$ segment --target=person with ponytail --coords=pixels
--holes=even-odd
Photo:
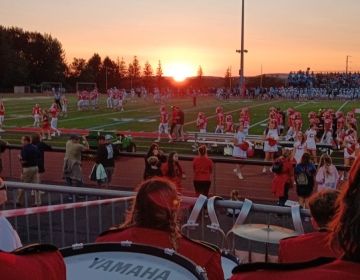
[[[174,183],[166,178],[155,177],[141,183],[137,190],[137,194],[132,205],[132,209],[128,214],[125,223],[119,226],[112,227],[109,231],[102,233],[96,240],[97,243],[102,242],[114,242],[127,241],[165,248],[169,248],[173,249],[178,253],[188,258],[205,269],[209,280],[219,280],[224,279],[221,263],[221,256],[219,251],[214,248],[189,239],[180,233],[179,212],[180,200]]]

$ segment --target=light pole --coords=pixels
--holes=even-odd
[[[240,67],[239,74],[240,78],[239,82],[240,92],[240,96],[243,95],[244,74],[244,53],[247,53],[247,50],[244,49],[244,0],[242,0],[242,9],[241,28],[241,48],[240,50],[236,50],[236,52],[240,53]]]
[[[349,62],[349,58],[351,58],[350,54],[349,56],[348,54],[346,57],[346,74],[348,74]]]

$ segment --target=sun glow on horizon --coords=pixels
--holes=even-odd
[[[183,63],[170,63],[166,65],[165,64],[164,69],[165,75],[168,76],[173,77],[173,79],[177,82],[181,82],[185,80],[187,78],[195,75],[195,70],[193,66],[189,64]]]

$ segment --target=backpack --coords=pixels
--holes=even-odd
[[[280,174],[282,172],[283,166],[283,162],[279,160],[278,160],[274,162],[272,166],[271,171],[276,174]]]
[[[297,185],[300,186],[307,186],[309,183],[308,175],[306,171],[306,167],[305,169],[303,169],[300,173],[296,174],[295,180]]]

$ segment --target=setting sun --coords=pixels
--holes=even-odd
[[[194,76],[195,74],[195,72],[192,66],[188,64],[180,63],[173,63],[167,65],[165,71],[166,76],[168,76],[173,77],[175,81],[180,82],[184,81],[187,77]]]

